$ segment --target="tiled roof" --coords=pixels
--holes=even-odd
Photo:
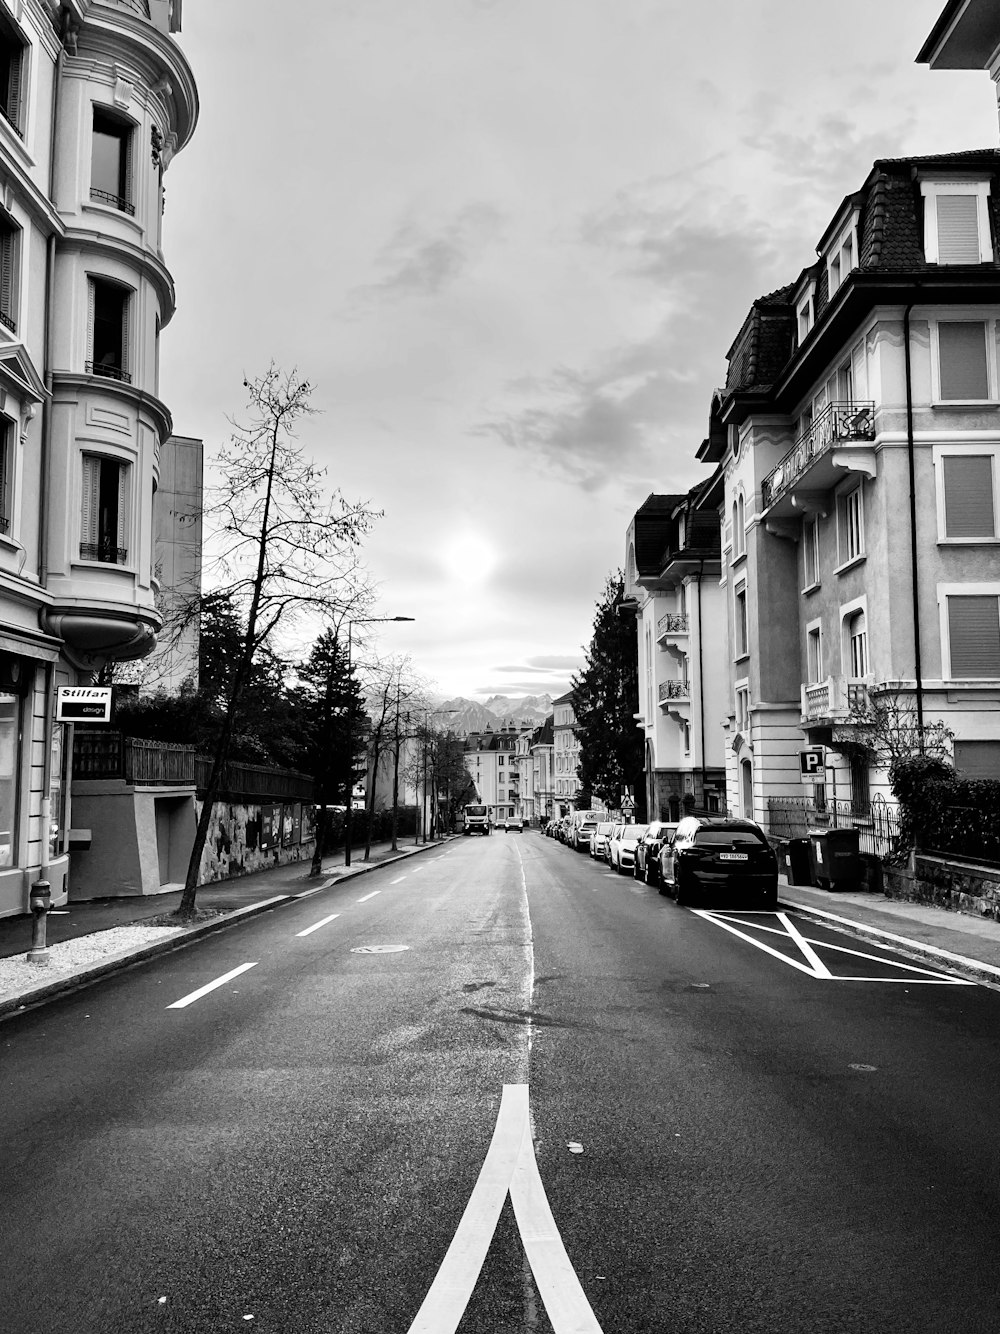
[[[923,171],[980,172],[992,182],[989,200],[994,238],[1000,237],[1000,149],[979,149],[929,156],[877,160],[859,192],[846,198],[837,213],[852,205],[858,208],[858,269],[861,273],[899,275],[940,272],[940,266],[926,262],[923,249],[923,203],[918,176]],[[822,257],[802,271],[799,281],[756,299],[729,351],[725,395],[748,391],[765,392],[778,380],[797,350],[793,292],[804,276],[815,278],[815,329],[820,327],[830,303],[827,266]],[[990,264],[947,267],[1000,271],[1000,262],[995,258]]]
[[[671,512],[685,501],[686,495],[663,495],[651,494],[636,512],[633,520],[635,560],[638,576],[656,576],[662,568],[661,557],[672,529]]]

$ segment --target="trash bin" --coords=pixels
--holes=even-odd
[[[814,883],[822,888],[832,891],[846,891],[858,888],[861,877],[861,867],[859,851],[859,834],[857,828],[835,828],[824,830],[811,830],[809,836],[809,854]]]
[[[808,886],[813,884],[810,860],[810,841],[808,837],[789,839],[786,850],[786,859],[788,871],[788,880],[791,885]]]

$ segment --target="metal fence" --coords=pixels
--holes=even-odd
[[[196,747],[128,737],[109,729],[85,729],[75,727],[73,748],[73,777],[79,780],[120,780],[139,786],[190,785],[202,793],[206,790],[212,766],[211,759],[196,754]],[[224,799],[263,799],[269,801],[313,801],[315,786],[311,776],[296,771],[264,766],[230,763],[225,770],[220,797]]]
[[[899,837],[899,809],[877,794],[865,808],[856,807],[851,801],[830,801],[819,807],[811,798],[769,798],[768,803],[768,832],[772,837],[784,840],[805,837],[812,829],[854,828],[858,830],[860,852],[883,860],[897,853]]]

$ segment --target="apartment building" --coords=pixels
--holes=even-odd
[[[581,749],[577,729],[572,690],[553,700],[553,737],[554,793],[555,815],[564,816],[576,809],[576,800],[580,789],[578,770]]]
[[[0,51],[6,76],[0,82],[0,916],[24,912],[32,882],[46,879],[57,903],[65,898],[71,845],[71,727],[56,720],[57,688],[90,683],[105,662],[143,657],[153,648],[163,618],[157,604],[153,509],[161,449],[171,434],[171,415],[159,396],[158,337],[174,313],[174,287],[161,250],[164,171],[194,132],[199,103],[191,71],[175,39],[181,16],[180,0],[67,0],[63,4],[0,3]]]
[[[518,741],[522,731],[531,730],[510,726],[495,732],[490,728],[483,732],[471,733],[465,738],[465,763],[476,789],[478,801],[488,806],[494,823],[517,814],[518,771],[517,758]]]
[[[723,493],[723,473],[717,468],[705,482],[683,495],[650,495],[633,517],[626,537],[625,598],[636,614],[639,667],[639,705],[635,720],[644,735],[646,808],[651,818],[678,820],[686,807],[719,811],[726,800],[725,739],[721,725],[729,695],[725,595],[720,583],[720,509]]]
[[[860,189],[843,200],[818,242],[817,259],[786,286],[755,302],[729,351],[727,383],[712,399],[709,434],[697,457],[721,468],[724,479],[722,555],[729,637],[728,806],[766,822],[769,799],[802,795],[800,752],[807,744],[826,747],[817,796],[845,798],[860,812],[887,781],[865,755],[859,721],[874,700],[926,722],[939,717],[954,733],[954,763],[968,775],[1000,774],[1000,536],[997,481],[1000,464],[1000,255],[1000,152],[981,151],[876,162]]]

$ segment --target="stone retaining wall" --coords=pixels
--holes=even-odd
[[[978,867],[916,853],[911,859],[912,865],[907,868],[884,868],[883,887],[886,897],[932,904],[949,910],[1000,921],[1000,868]]]

